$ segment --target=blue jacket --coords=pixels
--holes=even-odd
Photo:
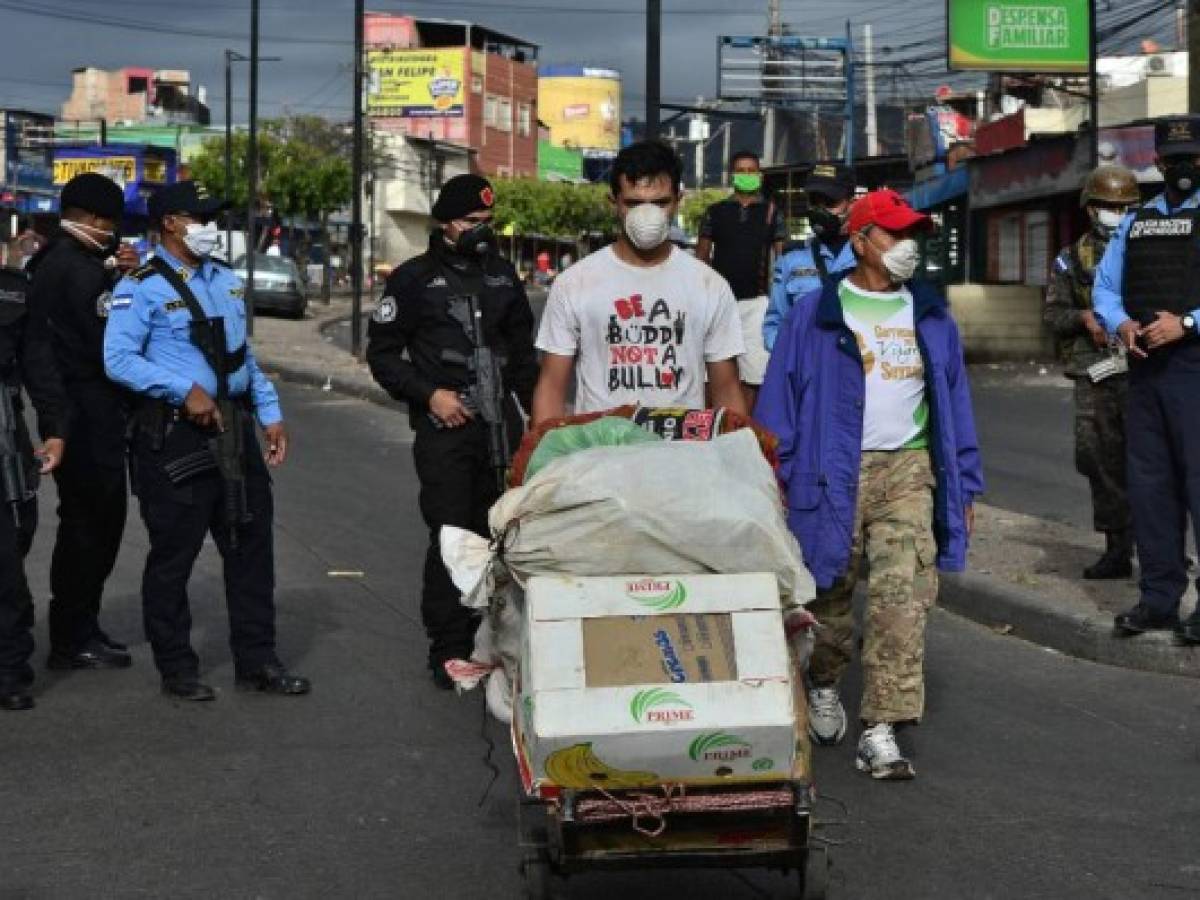
[[[789,525],[804,550],[805,560],[819,588],[826,589],[847,572],[850,559],[861,462],[865,379],[857,342],[845,323],[838,293],[839,279],[799,302],[783,325],[757,402],[755,417],[780,438],[781,480],[785,489]],[[965,569],[968,540],[964,513],[984,488],[968,380],[958,330],[941,292],[931,285],[915,281],[908,286],[913,293],[918,342],[923,359],[930,416],[929,444],[935,476],[934,532],[938,545],[938,567],[948,572]]]
[[[814,256],[814,250],[821,255],[826,270],[831,278],[855,268],[856,261],[848,240],[837,254],[827,245],[812,238],[802,247],[781,256],[775,265],[770,297],[763,324],[764,345],[768,351],[773,349],[779,331],[788,313],[797,301],[822,288],[822,278]]]

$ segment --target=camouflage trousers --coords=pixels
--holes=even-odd
[[[1093,505],[1094,527],[1099,532],[1119,532],[1129,529],[1132,525],[1126,487],[1125,407],[1128,391],[1128,377],[1116,376],[1095,384],[1086,377],[1077,378],[1075,385],[1075,462],[1077,471],[1089,480]]]
[[[867,723],[919,721],[925,703],[923,670],[926,620],[937,596],[936,544],[933,532],[933,477],[929,454],[924,449],[863,453],[851,556],[848,572],[827,591],[821,591],[809,608],[821,623],[808,673],[813,686],[836,685],[849,664],[853,652],[855,633],[853,599],[864,557],[868,566],[867,601],[865,609],[862,660],[864,680],[860,717]]]

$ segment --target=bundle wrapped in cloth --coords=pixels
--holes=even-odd
[[[775,474],[754,429],[745,428],[704,441],[650,441],[584,448],[549,460],[523,483],[504,494],[490,511],[491,542],[469,532],[446,528],[441,535],[443,557],[468,606],[486,612],[471,660],[448,664],[447,669],[463,687],[473,687],[491,667],[501,666],[507,683],[487,686],[491,709],[502,719],[511,715],[511,678],[516,668],[525,581],[536,575],[610,576],[614,575],[771,573],[776,577],[789,631],[812,620],[802,607],[815,596],[815,585],[803,562],[800,546],[788,530]]]

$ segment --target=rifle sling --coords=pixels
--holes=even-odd
[[[157,273],[164,277],[184,302],[194,323],[208,322],[210,318],[179,273],[168,264],[162,257],[154,256],[149,263]],[[197,342],[193,332],[192,341],[205,358],[219,381],[223,369],[225,373],[226,390],[228,386],[228,378],[245,365],[247,353],[245,343],[236,351],[226,352],[224,361],[212,358],[210,351]]]

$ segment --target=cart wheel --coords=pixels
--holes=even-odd
[[[800,873],[800,892],[799,897],[803,900],[825,900],[828,891],[830,863],[827,849],[823,847],[811,847],[807,850],[804,866]]]
[[[529,853],[524,858],[521,865],[525,886],[526,897],[530,900],[562,900],[566,897],[565,880],[555,872],[548,858],[540,853]]]

